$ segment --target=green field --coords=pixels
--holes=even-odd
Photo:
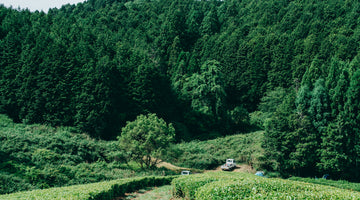
[[[360,199],[360,192],[328,186],[310,183],[274,178],[265,178],[246,173],[228,172],[210,172],[208,173],[177,177],[173,176],[159,177],[144,177],[124,179],[72,186],[22,192],[5,195],[0,195],[0,199],[40,199],[97,199],[102,200],[109,199],[113,199],[117,197],[125,197],[125,193],[130,193],[148,187],[156,187],[149,191],[141,190],[136,193],[131,194],[128,198],[146,199],[197,199],[201,200],[220,199],[291,199]],[[155,186],[161,186],[168,185],[158,188]],[[168,192],[172,191],[172,195]]]
[[[281,179],[277,179],[259,177],[251,174],[239,173],[214,172],[214,173],[199,174],[180,177],[172,181],[173,191],[173,195],[180,198],[205,200],[214,199],[268,199],[360,199],[360,193],[355,191],[346,190],[328,186]]]

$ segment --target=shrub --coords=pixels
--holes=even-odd
[[[15,193],[6,195],[0,195],[0,199],[6,200],[9,199],[35,199],[39,200],[46,199],[75,199],[80,200],[91,199],[95,200],[112,199],[122,196],[126,193],[129,193],[142,188],[150,186],[161,186],[161,184],[168,184],[175,176],[166,176],[162,177],[144,177],[124,179],[87,184],[64,187],[46,189],[42,190],[37,190],[22,192]]]
[[[4,194],[11,193],[21,190],[28,190],[35,189],[35,187],[28,183],[22,178],[15,175],[4,172],[0,172],[0,194]]]
[[[360,183],[354,183],[343,180],[329,180],[321,178],[317,179],[310,178],[292,177],[287,180],[306,182],[309,183],[319,184],[322,185],[326,185],[344,189],[348,189],[360,192]]]
[[[179,195],[187,199],[197,199],[201,200],[220,199],[242,199],[246,198],[251,199],[360,199],[360,193],[327,186],[322,186],[314,184],[297,182],[281,179],[275,179],[259,177],[251,174],[237,173],[217,172],[215,173],[211,173],[187,176],[182,177],[172,180],[173,191],[174,189],[173,195]]]

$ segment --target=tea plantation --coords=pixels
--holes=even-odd
[[[206,200],[213,199],[226,200],[235,199],[360,199],[360,193],[355,191],[341,189],[333,187],[309,183],[280,179],[274,179],[259,177],[251,174],[239,173],[211,172],[213,173],[200,174],[189,176],[180,177],[172,181],[173,191],[173,195],[180,198]]]
[[[100,200],[111,199],[122,196],[127,192],[132,192],[139,189],[149,186],[159,186],[169,184],[170,182],[175,176],[160,176],[158,177],[143,177],[123,179],[87,184],[64,187],[59,187],[47,189],[22,192],[14,193],[6,195],[0,195],[0,199],[4,200],[17,199],[35,199],[39,200],[56,199],[76,200],[89,199],[96,199]]]

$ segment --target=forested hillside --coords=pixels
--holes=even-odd
[[[83,3],[64,6],[60,9],[50,9],[48,13],[11,9],[0,6],[0,112],[8,115],[17,122],[72,126],[97,138],[110,139],[116,138],[127,121],[132,121],[140,114],[154,113],[175,126],[177,140],[205,139],[249,130],[255,127],[266,129],[264,146],[267,150],[267,157],[275,160],[269,169],[279,171],[286,175],[311,175],[329,173],[334,178],[360,179],[360,59],[359,55],[360,25],[360,5],[357,1],[347,0],[316,1],[312,0],[246,0],[204,1],[182,0],[135,1],[115,0],[90,0]]]

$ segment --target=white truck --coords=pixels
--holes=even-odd
[[[190,175],[192,173],[189,171],[183,171],[182,170],[181,175]]]
[[[224,171],[229,171],[234,169],[235,167],[236,169],[236,164],[234,160],[235,159],[227,159],[225,164],[221,166],[221,169]]]

